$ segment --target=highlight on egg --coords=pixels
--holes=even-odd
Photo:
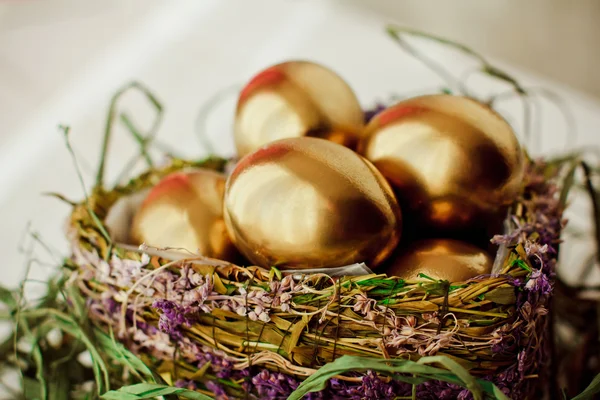
[[[152,247],[183,249],[209,257],[231,261],[237,259],[238,253],[228,236],[223,218],[223,200],[226,178],[223,174],[211,170],[197,168],[174,173],[167,176],[152,188],[134,217],[130,235],[133,242],[139,244],[144,243]]]
[[[390,186],[372,164],[348,148],[323,139],[302,137],[281,140],[267,145],[242,159],[228,178],[224,203],[225,222],[232,239],[242,254],[255,264],[267,268],[274,266],[285,268],[318,268],[337,267],[363,261],[372,269],[388,257],[399,242],[400,236],[401,213]]]
[[[242,157],[273,141],[285,138],[308,136],[324,138],[346,146],[354,147],[362,134],[364,126],[364,115],[359,102],[349,85],[335,72],[322,65],[307,61],[288,61],[270,67],[260,72],[247,83],[240,94],[237,105],[234,128],[234,137],[238,155]]]
[[[476,276],[491,273],[493,260],[487,253],[477,247],[465,242],[452,239],[426,239],[412,244],[386,263],[385,273],[389,276],[397,276],[409,281],[427,280],[445,280],[451,282],[463,282]]]
[[[524,171],[525,157],[518,140],[509,124],[488,106],[467,97],[447,95],[428,95],[409,99],[387,108],[375,116],[367,126],[365,136],[359,147],[359,152],[373,163],[388,180],[394,189],[404,214],[412,218],[410,225],[432,230],[439,229],[449,231],[471,228],[489,215],[501,212],[502,207],[514,201],[521,190]]]

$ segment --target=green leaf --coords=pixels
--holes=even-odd
[[[132,400],[153,399],[159,396],[174,395],[193,400],[212,400],[212,398],[201,393],[187,389],[158,384],[142,383],[123,387],[115,391],[110,391],[101,396],[102,399],[109,400]]]
[[[222,295],[227,294],[227,288],[226,288],[217,272],[213,272],[212,276],[213,278],[213,283],[214,289],[217,293],[222,294]]]
[[[281,280],[283,275],[279,269],[273,266],[272,266],[269,272],[269,279],[271,280],[275,277],[279,280]]]
[[[56,368],[51,374],[48,385],[49,385],[48,392],[49,396],[48,398],[52,400],[69,400],[70,384],[69,379],[67,374],[60,370],[60,368]]]
[[[533,271],[532,270],[522,259],[515,259],[512,264],[512,266],[516,265],[525,270],[529,272]]]
[[[12,309],[16,308],[17,304],[14,293],[10,290],[4,287],[5,286],[0,286],[0,302],[5,304],[8,308]]]
[[[35,373],[36,380],[40,383],[39,387],[40,391],[38,395],[42,400],[46,400],[48,398],[47,383],[45,375],[44,361],[42,351],[39,345],[39,338],[34,335],[28,325],[27,321],[23,320],[20,324],[26,338],[32,341],[31,348],[31,355],[36,367]]]
[[[436,363],[442,365],[454,374],[464,382],[465,387],[470,390],[475,400],[482,399],[481,391],[481,387],[475,378],[465,369],[455,361],[448,357],[442,356],[432,356],[430,357],[423,357],[416,362],[419,364],[432,364]]]
[[[291,334],[285,350],[288,354],[292,353],[298,342],[303,331],[308,324],[309,320],[307,320],[303,319],[294,324],[290,330]]]
[[[515,304],[516,300],[515,288],[511,286],[501,286],[492,290],[485,295],[486,299],[498,304],[509,305]]]
[[[403,287],[405,283],[403,279],[399,279],[395,280],[396,279],[382,278],[373,278],[371,279],[367,279],[355,282],[357,285],[364,286],[374,286],[387,288],[398,287]]]
[[[591,399],[594,394],[600,393],[600,374],[599,374],[595,376],[595,377],[585,390],[571,400],[586,400]]]
[[[78,339],[82,342],[90,353],[93,364],[92,368],[98,387],[98,393],[101,394],[110,387],[110,382],[108,369],[104,360],[98,351],[98,349],[88,335],[77,323],[73,318],[55,309],[49,308],[41,308],[23,311],[22,314],[24,318],[48,317],[54,320],[58,328]]]
[[[110,391],[101,396],[102,399],[113,400],[138,400],[144,398],[135,395],[124,392],[123,392],[119,391]],[[156,397],[149,397],[151,399]]]
[[[157,375],[142,361],[119,342],[99,329],[97,328],[93,331],[98,345],[102,352],[119,363],[126,365],[136,374],[141,378],[140,374],[145,379],[155,383],[161,381],[157,379]]]
[[[437,282],[437,280],[429,276],[424,273],[419,273],[418,276],[419,278],[423,278],[427,279],[431,281]]]
[[[385,288],[369,290],[368,293],[373,296],[393,296],[401,292],[405,292],[407,289],[403,287],[397,287],[392,290]]]
[[[85,323],[87,320],[88,311],[85,304],[85,301],[81,295],[79,289],[74,285],[70,285],[66,287],[66,291],[69,299],[73,305],[75,313],[74,314],[77,319],[80,323]]]
[[[24,377],[22,382],[23,390],[23,395],[25,399],[39,399],[41,391],[41,384],[38,380],[28,377]]]
[[[405,376],[393,375],[395,379],[406,381],[422,382],[422,379],[429,380],[437,380],[457,384],[469,389],[476,400],[483,398],[483,392],[498,400],[509,400],[496,386],[489,382],[479,380],[470,375],[467,370],[462,367],[456,362],[445,356],[422,357],[418,362],[402,359],[390,360],[365,357],[343,356],[333,362],[320,367],[318,371],[305,380],[287,399],[292,400],[299,400],[307,393],[320,391],[324,389],[329,379],[337,375],[352,371],[359,371],[370,370],[398,374],[406,374],[411,376]],[[437,368],[426,364],[434,364],[442,364],[446,369]]]

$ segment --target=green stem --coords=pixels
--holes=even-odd
[[[524,116],[524,136],[525,140],[529,145],[532,119],[531,114],[531,107],[529,103],[529,93],[516,79],[506,72],[489,63],[487,59],[470,48],[460,43],[441,37],[433,35],[417,30],[409,28],[393,26],[388,26],[386,30],[390,36],[412,55],[418,59],[439,76],[445,80],[450,87],[455,86],[465,95],[470,97],[468,89],[463,81],[452,76],[448,71],[435,61],[425,56],[414,47],[408,44],[400,35],[405,34],[422,38],[446,45],[458,50],[463,53],[476,59],[480,64],[479,71],[494,78],[505,82],[510,85],[513,89],[521,98],[523,102]],[[494,98],[487,101],[490,106]]]
[[[215,150],[210,140],[207,135],[207,123],[208,117],[215,107],[221,103],[226,96],[232,93],[237,93],[241,88],[241,84],[234,84],[219,91],[209,98],[201,107],[196,120],[196,130],[201,147],[210,154],[214,154]]]
[[[469,93],[460,80],[453,76],[444,68],[431,58],[425,56],[414,47],[409,44],[401,37],[401,33],[422,37],[433,40],[440,41],[439,38],[434,37],[412,29],[388,26],[387,31],[389,35],[404,49],[424,64],[437,75],[443,79],[450,88],[457,88],[464,94]]]
[[[592,174],[591,169],[587,163],[582,161],[581,165],[584,171],[585,177],[585,184],[589,194],[592,204],[593,216],[595,224],[594,225],[594,235],[596,242],[596,253],[597,261],[600,261],[600,199],[597,192],[592,183]]]
[[[27,280],[31,270],[32,264],[32,256],[34,248],[33,247],[34,242],[31,242],[30,246],[26,253],[28,255],[28,259],[26,263],[25,274],[24,280],[20,283],[19,287],[19,291],[15,313],[15,325],[14,332],[12,337],[13,341],[12,345],[13,347],[13,353],[15,361],[19,359],[18,356],[18,350],[17,346],[19,338],[26,333],[25,329],[19,331],[19,325],[20,323],[24,299],[25,287]],[[24,377],[22,369],[18,367],[19,374],[21,381],[21,385],[24,386]]]
[[[63,131],[65,139],[65,143],[74,163],[77,175],[85,197],[86,208],[92,219],[101,233],[105,240],[110,244],[112,243],[110,236],[107,231],[102,222],[93,210],[89,203],[89,199],[84,180],[80,169],[77,163],[76,157],[69,139],[69,135],[70,127],[61,125],[58,127]],[[110,257],[109,253],[106,257]]]
[[[124,113],[120,115],[121,122],[125,125],[132,135],[138,144],[140,149],[140,156],[144,158],[149,168],[153,168],[153,162],[147,150],[148,142],[149,138],[143,137],[137,129],[133,124],[131,119]]]
[[[129,90],[134,88],[140,90],[155,108],[157,112],[157,116],[150,132],[155,132],[162,119],[162,105],[150,91],[142,84],[134,81],[128,84],[118,91],[113,96],[111,100],[105,127],[101,153],[99,164],[96,177],[96,182],[95,187],[99,188],[103,187],[104,179],[104,173],[107,153],[117,113],[117,103],[123,94]]]

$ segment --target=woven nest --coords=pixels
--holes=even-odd
[[[462,283],[430,280],[408,281],[382,274],[334,277],[323,274],[288,273],[274,268],[269,270],[156,249],[123,246],[111,240],[103,224],[112,206],[120,199],[139,193],[157,183],[165,174],[194,165],[223,170],[225,161],[212,159],[199,164],[173,159],[167,167],[145,173],[123,186],[110,191],[96,190],[87,201],[75,206],[69,223],[75,269],[71,279],[87,300],[89,318],[94,324],[115,337],[169,383],[220,398],[299,398],[307,392],[306,398],[479,398],[486,397],[537,398],[550,361],[549,318],[548,313],[562,221],[557,168],[540,162],[530,162],[522,195],[512,207],[505,232],[490,239],[499,246],[496,262],[500,274],[478,276]]]

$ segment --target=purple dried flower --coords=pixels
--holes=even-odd
[[[518,278],[514,278],[510,277],[509,279],[508,277],[508,283],[516,287],[520,287],[522,286],[524,282],[523,279]]]
[[[251,378],[251,383],[261,399],[265,398],[272,399],[287,399],[290,393],[298,387],[299,383],[293,378],[281,373],[272,372],[266,369]]]
[[[552,292],[552,285],[549,280],[546,274],[543,273],[542,270],[534,270],[531,274],[525,286],[526,290],[537,292],[543,295],[550,295]]]
[[[173,336],[178,337],[181,335],[180,328],[182,324],[191,325],[191,320],[185,315],[190,312],[190,310],[180,306],[174,302],[164,299],[159,299],[154,301],[152,307],[162,312],[159,319],[159,328],[161,331]]]
[[[525,242],[525,248],[527,255],[532,256],[544,254],[548,252],[548,248],[549,248],[548,244],[544,244],[543,246],[538,243],[530,241]]]
[[[518,354],[518,360],[517,369],[520,375],[520,378],[523,379],[529,366],[530,366],[530,360],[528,360],[527,353],[525,349]]]
[[[227,379],[231,378],[233,371],[233,366],[231,362],[227,360],[223,359],[222,359],[218,362],[213,361],[212,365],[214,371],[215,369],[217,378],[226,379]]]
[[[145,322],[141,321],[136,321],[136,324],[137,328],[149,334],[155,334],[158,330],[156,327]]]
[[[213,381],[208,381],[207,383],[206,381],[206,386],[209,390],[215,394],[215,398],[217,398],[226,396],[226,393],[222,386]]]
[[[374,373],[372,371],[368,371],[362,378],[362,388],[364,392],[364,397],[371,399],[391,399],[396,397],[394,392],[393,381],[389,383],[383,381]]]
[[[143,267],[149,263],[149,255],[144,254],[141,261],[132,260],[127,258],[121,259],[115,255],[111,258],[110,263],[111,269],[110,276],[116,279],[115,280],[118,287],[129,287],[143,275]],[[154,293],[150,293],[147,295],[151,295]]]
[[[112,315],[118,313],[120,310],[120,304],[114,300],[113,296],[112,298],[113,293],[109,290],[102,293],[101,297],[102,301],[102,304],[107,314]]]
[[[190,380],[186,380],[180,379],[174,383],[175,387],[184,388],[191,390],[193,390],[197,389],[198,386],[197,385],[194,381]]]
[[[417,386],[417,398],[422,399],[430,399],[434,400],[445,399],[455,399],[459,398],[460,394],[464,389],[460,386],[444,382],[438,381],[429,381]]]
[[[492,334],[493,338],[491,341],[492,346],[492,350],[494,353],[507,354],[513,354],[518,347],[519,343],[519,336],[520,330],[518,329],[522,323],[518,323],[515,325],[505,324],[498,328],[494,330]]]
[[[377,103],[374,107],[364,112],[364,119],[365,123],[367,123],[377,114],[385,109],[386,107],[385,105],[381,103]]]
[[[370,298],[364,293],[360,292],[354,296],[355,298],[355,302],[353,308],[355,312],[363,316],[369,314],[377,304],[376,300]]]
[[[513,234],[499,235],[494,235],[490,241],[492,244],[499,245],[504,245],[508,246],[512,245],[516,238],[516,237],[513,232]]]

